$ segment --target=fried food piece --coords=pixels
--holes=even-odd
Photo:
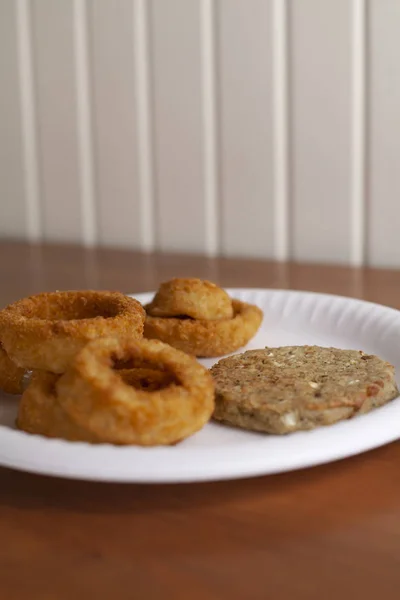
[[[29,386],[22,396],[18,411],[17,424],[18,428],[27,432],[53,438],[60,438],[70,441],[84,441],[94,443],[101,443],[101,439],[84,428],[75,424],[64,410],[60,407],[56,391],[56,383],[61,375],[47,372],[40,372],[36,371],[32,376]],[[138,368],[136,369],[122,369],[117,373],[126,384],[137,389],[152,391],[162,389],[173,383],[178,383],[171,373],[147,368]]]
[[[22,393],[25,373],[25,369],[18,367],[9,357],[0,343],[0,389],[7,393],[16,395]]]
[[[261,325],[263,314],[259,307],[237,300],[232,300],[232,304],[234,315],[232,319],[217,320],[203,320],[153,317],[147,314],[144,329],[144,337],[151,339],[158,339],[189,354],[199,357],[212,357],[224,355],[233,352],[246,345],[255,334]]]
[[[210,418],[214,409],[214,385],[210,373],[193,358],[158,341],[105,338],[91,341],[78,353],[68,369],[55,383],[58,404],[72,422],[103,442],[118,444],[134,444],[146,446],[173,444],[199,431]],[[152,392],[134,388],[126,384],[112,364],[121,361],[129,361],[142,367],[143,362],[151,364],[153,369],[170,373],[177,382]]]
[[[18,428],[32,434],[40,435],[52,438],[59,438],[71,441],[83,441],[93,443],[100,443],[101,439],[97,436],[76,424],[60,406],[58,400],[56,390],[56,383],[60,375],[47,372],[37,372],[33,374],[31,382],[23,394],[19,406],[17,420],[16,424]]]
[[[43,370],[59,373],[64,372],[74,356],[89,340],[99,337],[116,336],[130,336],[138,339],[142,337],[145,315],[145,311],[139,302],[118,292],[78,291],[43,293],[20,300],[8,306],[0,312],[0,338],[6,352],[14,363],[21,368]]]
[[[147,314],[154,317],[179,317],[184,316],[199,320],[210,320],[231,319],[233,316],[233,310],[231,298],[224,290],[213,283],[195,278],[176,278],[161,284],[152,302],[146,308]]]
[[[216,388],[216,403],[214,419],[241,428],[275,434],[284,434],[299,430],[308,430],[319,426],[332,424],[367,412],[388,402],[398,396],[393,366],[378,357],[357,351],[313,346],[297,346],[253,350],[221,360],[210,369]]]

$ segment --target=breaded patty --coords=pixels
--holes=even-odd
[[[214,419],[241,428],[275,434],[283,434],[299,430],[308,430],[323,425],[328,425],[367,412],[388,402],[398,396],[393,366],[376,356],[357,351],[313,346],[294,346],[250,351],[222,359],[210,369],[216,385],[216,403]]]

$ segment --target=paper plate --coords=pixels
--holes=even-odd
[[[18,398],[3,394],[0,398],[0,465],[36,473],[87,480],[147,483],[174,482],[189,482],[230,479],[277,473],[325,463],[357,454],[396,440],[400,437],[400,398],[366,415],[308,432],[298,432],[281,437],[247,432],[212,423],[207,424],[202,431],[176,446],[151,448],[121,447],[51,440],[17,431],[15,426]],[[312,293],[275,290],[231,289],[227,292],[232,296],[260,306],[264,312],[264,320],[260,331],[246,349],[270,346],[311,344],[361,350],[378,355],[392,363],[400,374],[400,313],[393,309],[352,299]],[[144,303],[151,299],[152,293],[133,296]],[[211,366],[215,360],[204,360],[204,364]]]

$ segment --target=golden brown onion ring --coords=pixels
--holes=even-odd
[[[43,293],[20,300],[8,306],[0,312],[0,338],[8,355],[21,368],[44,370],[59,373],[64,372],[75,354],[90,340],[98,337],[119,336],[130,336],[138,339],[142,337],[145,311],[139,302],[118,292],[78,291]]]
[[[263,314],[259,307],[237,300],[232,300],[234,315],[232,319],[216,321],[153,317],[147,314],[144,329],[144,337],[150,339],[157,339],[189,354],[199,357],[216,357],[231,353],[246,345],[255,334],[261,325]]]
[[[176,278],[161,284],[154,298],[150,304],[146,306],[146,311],[150,316],[159,317],[165,317],[186,316],[195,319],[213,320],[228,319],[233,318],[233,309],[231,299],[225,290],[210,282],[194,278]]]
[[[42,435],[47,437],[64,439],[70,441],[100,442],[101,440],[91,433],[75,424],[63,410],[58,403],[55,385],[61,375],[45,372],[37,372],[32,375],[31,382],[23,394],[19,406],[17,420],[17,427],[20,429],[32,434]]]
[[[25,369],[18,367],[9,357],[3,348],[0,343],[0,389],[9,394],[22,394],[24,387]]]
[[[203,427],[212,415],[214,407],[214,385],[210,373],[193,358],[158,341],[106,339],[102,338],[88,343],[75,358],[67,372],[59,378],[56,384],[58,402],[74,423],[105,442],[119,444],[134,444],[146,446],[173,444],[191,435]],[[149,392],[131,387],[124,382],[113,367],[116,361],[136,361],[141,364],[145,361],[153,366],[154,370],[164,370],[171,374],[178,382],[162,389]]]
[[[59,438],[71,441],[84,441],[99,444],[102,440],[85,429],[75,424],[68,415],[61,407],[58,401],[55,385],[61,375],[37,370],[32,376],[30,384],[22,396],[19,406],[17,421],[18,428],[32,434],[36,434],[54,438]],[[137,369],[124,369],[116,372],[126,384],[135,388],[149,391],[164,388],[177,381],[170,373],[146,368]]]

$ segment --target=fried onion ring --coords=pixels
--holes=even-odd
[[[23,394],[19,406],[17,420],[16,424],[18,428],[32,434],[40,435],[52,438],[59,438],[71,441],[84,441],[94,443],[102,442],[98,437],[75,424],[60,406],[58,402],[55,386],[60,375],[47,372],[35,372],[32,377],[31,382]]]
[[[144,329],[144,337],[150,339],[157,339],[189,354],[199,357],[213,357],[225,355],[235,351],[247,344],[257,331],[261,324],[263,316],[261,309],[256,306],[234,299],[232,303],[234,314],[232,319],[216,321],[169,318],[153,317],[147,314]]]
[[[63,374],[75,354],[90,340],[98,337],[121,336],[142,337],[145,311],[139,302],[118,292],[78,291],[43,293],[20,300],[8,306],[0,312],[0,338],[6,352],[12,361],[21,368],[44,370]]]
[[[158,341],[104,338],[91,341],[77,354],[66,373],[56,381],[57,400],[60,406],[74,423],[105,442],[117,444],[134,444],[146,446],[173,444],[191,435],[203,427],[212,415],[214,407],[214,385],[210,373],[193,358]],[[129,360],[140,365],[145,361],[156,370],[162,370],[171,374],[179,382],[151,392],[133,388],[126,384],[113,367],[114,362]]]
[[[30,385],[23,394],[19,406],[17,420],[17,427],[29,433],[41,435],[47,437],[64,439],[70,441],[84,441],[94,443],[101,443],[102,439],[83,428],[76,425],[59,404],[56,389],[56,383],[61,375],[47,372],[36,371],[32,376]],[[170,373],[147,368],[138,368],[136,369],[125,369],[118,371],[119,376],[128,386],[149,391],[162,389],[177,381]]]
[[[0,389],[7,393],[16,395],[22,393],[24,388],[25,369],[18,367],[9,357],[0,343]]]
[[[225,290],[210,282],[194,278],[176,278],[161,284],[154,298],[150,304],[146,306],[146,311],[150,316],[157,317],[169,317],[186,316],[195,319],[211,320],[230,319],[233,317],[233,309],[231,299]]]

